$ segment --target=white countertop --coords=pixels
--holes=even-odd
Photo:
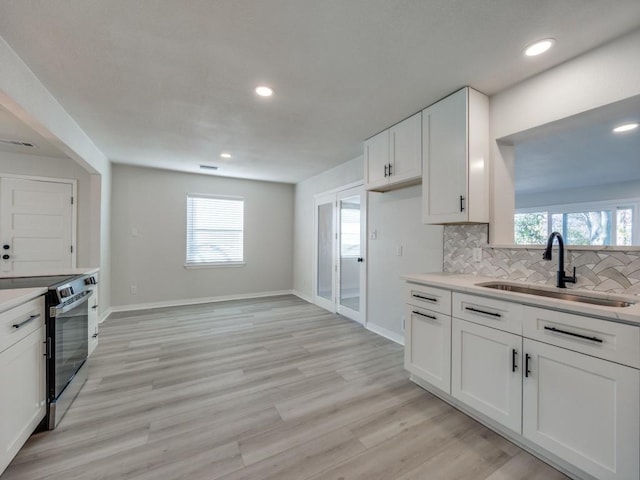
[[[0,278],[30,277],[47,276],[81,275],[86,274],[94,274],[99,272],[99,268],[95,267],[79,267],[75,268],[61,269],[49,271],[32,272],[20,274],[18,274],[7,272],[0,272]]]
[[[0,290],[0,313],[22,304],[32,299],[45,294],[47,291],[47,287],[38,287],[36,288],[24,288]]]
[[[636,296],[611,294],[583,289],[573,288],[561,289],[545,285],[531,284],[493,277],[489,277],[464,274],[438,273],[406,274],[402,278],[409,282],[444,288],[456,291],[516,302],[528,305],[554,309],[571,313],[587,315],[640,326],[640,297]],[[528,294],[492,289],[476,285],[484,282],[499,282],[526,286],[564,293],[574,293],[608,299],[635,302],[635,304],[628,307],[609,307]]]

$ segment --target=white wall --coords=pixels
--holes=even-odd
[[[495,140],[506,136],[640,94],[640,29],[628,35],[547,71],[495,95],[490,99],[491,125],[492,190],[490,236],[492,243],[508,244],[513,242],[513,220],[514,200],[513,187],[514,173],[513,156],[510,148],[499,148]]]
[[[321,193],[330,191],[339,187],[363,180],[364,169],[363,164],[363,157],[358,157],[345,163],[296,184],[295,189],[294,238],[294,270],[293,279],[294,291],[300,296],[311,301],[313,296],[314,222],[314,196]]]
[[[368,233],[376,231],[376,240],[368,239],[367,266],[367,296],[368,328],[398,341],[403,341],[404,286],[405,282],[400,277],[405,274],[423,272],[441,272],[443,268],[443,226],[422,224],[422,188],[421,185],[383,193],[368,192]],[[397,256],[399,247],[402,251],[402,256]]]
[[[549,192],[525,194],[518,194],[516,200],[516,208],[530,208],[539,206],[562,205],[574,203],[587,203],[617,200],[622,200],[640,198],[640,180],[620,183],[599,185],[597,188],[589,187],[575,188]]]
[[[113,169],[112,202],[112,296],[114,308],[130,305],[147,306],[151,304],[179,304],[191,299],[250,295],[291,290],[293,265],[293,185],[245,180],[134,167],[114,164]],[[245,266],[190,269],[184,268],[186,243],[186,197],[188,193],[212,194],[242,196],[245,200]],[[130,285],[137,285],[137,295],[130,294]]]
[[[0,36],[0,105],[59,148],[62,152],[92,174],[90,185],[89,251],[88,257],[90,266],[100,266],[99,304],[100,314],[103,318],[108,314],[111,303],[110,228],[109,217],[111,170],[110,162],[28,67],[6,42]]]

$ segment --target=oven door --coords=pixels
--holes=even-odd
[[[86,360],[88,353],[88,300],[91,292],[87,291],[85,295],[68,305],[52,308],[51,314],[50,337],[52,345],[50,377],[49,392],[51,400],[57,399]]]

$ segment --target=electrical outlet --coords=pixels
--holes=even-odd
[[[396,256],[402,256],[403,254],[403,247],[402,245],[398,245],[397,247],[396,245]]]
[[[130,294],[133,295],[137,295],[137,286],[135,285],[131,285],[130,288]]]
[[[474,248],[473,248],[472,252],[473,256],[473,261],[476,262],[481,262],[482,260],[482,249],[478,247]]]

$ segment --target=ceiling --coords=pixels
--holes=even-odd
[[[541,193],[627,182],[640,181],[640,129],[618,134],[611,132],[614,127],[629,123],[640,123],[640,95],[617,102],[514,135],[502,141],[515,145],[515,187],[516,195]]]
[[[150,0],[22,0],[0,2],[0,34],[101,150],[113,162],[201,173],[200,164],[219,166],[216,175],[294,183],[361,155],[363,140],[467,84],[489,95],[640,27],[640,2],[636,0],[596,1],[574,0],[199,0],[168,1]],[[556,38],[556,47],[542,57],[524,58],[521,51],[529,42],[546,37]],[[274,88],[273,98],[256,98],[252,90],[260,83]],[[220,159],[221,152],[231,152],[232,159]]]

